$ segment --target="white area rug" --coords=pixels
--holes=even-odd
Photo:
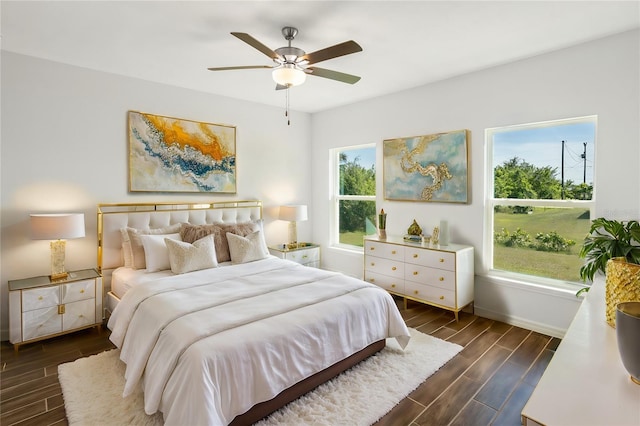
[[[461,350],[461,346],[438,339],[410,329],[412,337],[405,351],[401,350],[394,339],[387,339],[387,346],[379,353],[312,391],[260,422],[260,426],[291,425],[370,425],[386,414],[402,399]],[[162,418],[160,414],[149,416],[144,413],[142,389],[127,398],[122,399],[124,365],[118,358],[119,350],[113,350],[60,365],[58,371],[64,398],[66,412],[70,425],[82,426],[97,425],[162,425]]]

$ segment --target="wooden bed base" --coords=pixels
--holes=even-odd
[[[385,339],[375,342],[345,359],[319,372],[283,391],[271,400],[257,404],[245,413],[235,417],[229,425],[238,426],[251,425],[312,390],[381,350],[385,347]]]

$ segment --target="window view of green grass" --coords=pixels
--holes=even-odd
[[[340,243],[354,246],[363,247],[363,243],[364,243],[363,239],[366,234],[364,231],[358,231],[354,232],[340,232]]]
[[[579,270],[584,261],[578,255],[581,246],[584,239],[588,234],[590,225],[589,211],[585,209],[573,208],[534,208],[530,214],[515,214],[511,212],[502,212],[496,211],[494,215],[494,242],[496,235],[503,233],[505,229],[512,236],[517,233],[518,237],[528,235],[532,246],[540,243],[541,239],[535,240],[538,234],[555,236],[554,231],[563,241],[572,240],[575,244],[567,246],[565,250],[557,251],[543,251],[539,249],[521,246],[526,244],[515,244],[511,246],[495,243],[494,248],[493,265],[494,269],[502,270],[568,281],[581,282]]]

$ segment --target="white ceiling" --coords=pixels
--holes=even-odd
[[[228,33],[233,31],[248,33],[272,49],[287,45],[280,31],[283,26],[296,26],[300,31],[292,45],[310,52],[352,39],[364,47],[362,52],[318,63],[320,67],[362,76],[361,82],[352,85],[310,76],[304,84],[290,90],[291,109],[316,112],[559,49],[609,35],[640,27],[640,1],[372,1],[2,1],[0,5],[2,46],[4,50],[116,74],[282,107],[286,91],[276,91],[269,69],[210,72],[207,67],[274,64],[266,56]]]

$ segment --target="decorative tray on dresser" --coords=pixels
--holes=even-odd
[[[364,237],[364,279],[385,289],[391,293],[403,297],[405,302],[409,299],[453,311],[457,322],[459,312],[465,307],[473,303],[474,297],[474,250],[472,246],[453,244],[442,246],[409,242],[398,236],[388,236],[385,240],[374,237]]]

